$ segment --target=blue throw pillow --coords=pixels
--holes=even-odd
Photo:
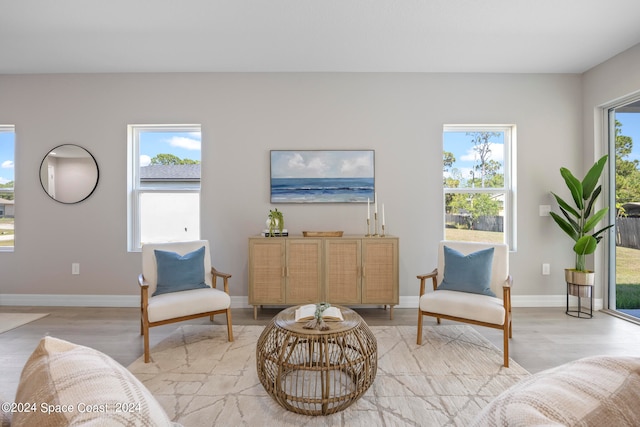
[[[152,296],[160,295],[161,294],[208,287],[205,281],[204,261],[205,247],[201,248],[182,256],[174,252],[154,250],[157,264],[157,287]]]
[[[490,248],[478,251],[465,256],[459,252],[444,245],[444,275],[442,283],[438,286],[437,290],[449,290],[466,292],[487,295],[495,297],[495,293],[490,289],[493,256],[494,252],[494,248]]]

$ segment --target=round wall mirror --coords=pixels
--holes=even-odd
[[[82,147],[72,144],[65,144],[53,148],[43,159],[40,169],[40,181],[45,192],[53,199],[59,202],[69,204],[81,202],[90,196],[97,186],[99,175],[98,165],[92,154]]]

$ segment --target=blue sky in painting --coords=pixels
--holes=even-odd
[[[271,154],[271,178],[341,178],[374,177],[374,150],[350,151],[346,150],[324,151],[285,151],[273,150]]]

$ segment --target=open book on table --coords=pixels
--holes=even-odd
[[[314,319],[316,310],[316,304],[309,304],[298,307],[295,312],[295,321],[298,322],[308,321]],[[344,319],[342,314],[339,308],[332,306],[324,310],[322,314],[323,320],[328,321],[343,321]]]

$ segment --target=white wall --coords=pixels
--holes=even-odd
[[[564,304],[565,286],[562,269],[573,261],[564,236],[548,217],[538,217],[538,204],[551,204],[550,190],[562,188],[558,169],[571,158],[579,158],[583,149],[583,117],[581,75],[309,73],[204,74],[0,75],[0,124],[16,124],[16,252],[0,254],[0,304],[16,303],[22,294],[93,295],[137,295],[136,277],[140,269],[140,254],[126,252],[126,128],[128,124],[165,123],[202,123],[202,237],[212,241],[213,264],[232,275],[232,295],[247,296],[247,237],[260,232],[271,206],[269,202],[269,149],[374,149],[376,153],[376,181],[378,197],[385,204],[388,233],[400,236],[400,296],[405,302],[417,300],[418,282],[415,276],[434,268],[437,242],[442,238],[442,124],[517,124],[518,246],[511,258],[511,271],[515,281],[514,298],[521,305]],[[78,205],[62,205],[50,199],[39,186],[38,168],[47,151],[62,143],[75,143],[90,150],[100,166],[100,183],[92,196]],[[292,234],[306,230],[343,230],[347,233],[364,233],[366,208],[361,204],[333,205],[276,205],[285,215],[287,227]],[[551,263],[551,276],[541,276],[541,263]],[[71,262],[80,262],[81,275],[71,275]]]

